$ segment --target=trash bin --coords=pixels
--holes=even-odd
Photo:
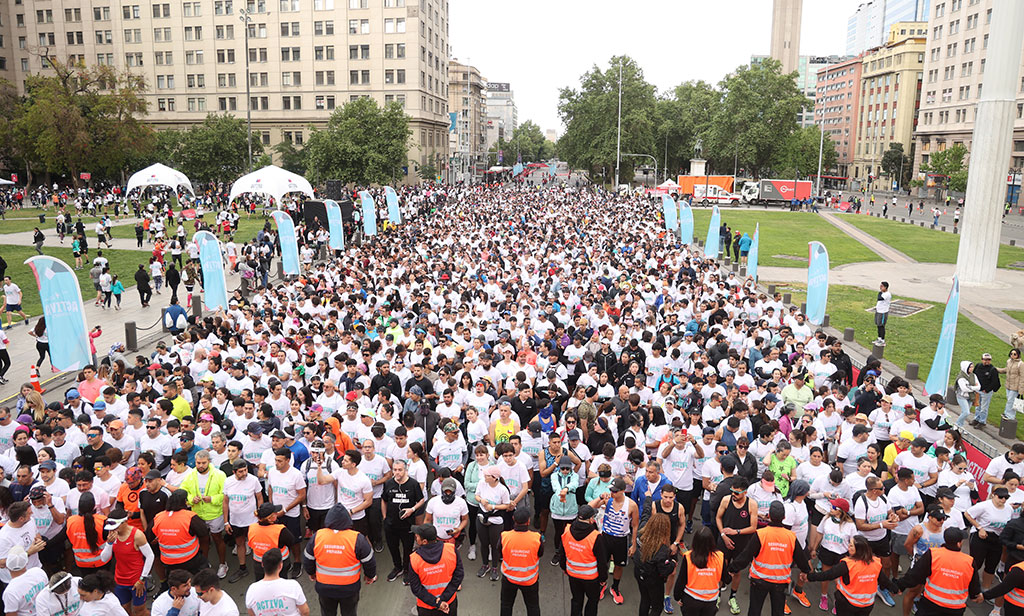
[[[40,215],[39,213],[39,221],[41,224],[46,222],[45,217],[45,213],[41,213]]]

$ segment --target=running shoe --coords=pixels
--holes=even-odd
[[[804,592],[793,592],[792,596],[797,599],[797,600],[802,607],[808,608],[812,605]]]
[[[735,595],[728,600],[729,609],[731,614],[736,615],[740,614],[741,610]]]
[[[624,599],[622,595],[616,588],[612,587],[610,590],[611,595],[614,603],[620,605],[624,603]]]
[[[673,614],[673,608],[672,601],[671,597],[667,596],[664,599],[664,614]]]
[[[883,602],[890,607],[892,607],[895,605],[895,601],[887,590],[882,588],[878,588],[876,592],[877,596],[882,599]]]
[[[820,599],[819,605],[819,609],[826,612],[829,608],[829,604],[827,595],[823,594]]]

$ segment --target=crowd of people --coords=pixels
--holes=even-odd
[[[491,186],[404,190],[405,222],[336,254],[325,250],[323,231],[299,225],[300,250],[312,256],[299,277],[275,283],[264,277],[233,294],[227,308],[191,322],[151,354],[128,356],[117,346],[98,368],[84,367],[74,387],[41,395],[26,384],[15,404],[0,408],[0,461],[9,481],[0,490],[0,584],[6,613],[22,616],[195,616],[230,616],[241,611],[221,585],[251,580],[243,607],[253,616],[306,616],[310,610],[298,578],[312,578],[321,614],[356,614],[360,593],[375,593],[381,554],[389,552],[378,581],[407,586],[421,615],[457,614],[460,589],[497,583],[501,616],[510,615],[520,591],[530,616],[540,614],[539,577],[566,577],[572,616],[595,614],[606,595],[615,605],[635,591],[641,614],[741,612],[737,591],[748,577],[750,616],[770,600],[773,616],[812,606],[842,615],[865,616],[878,600],[926,616],[960,615],[969,600],[995,599],[994,616],[1024,614],[1023,443],[1018,443],[988,466],[980,483],[968,470],[962,436],[941,395],[919,400],[900,377],[884,380],[877,362],[857,370],[840,341],[810,326],[800,312],[672,240],[650,200],[566,187]],[[255,240],[273,259],[275,236]]]

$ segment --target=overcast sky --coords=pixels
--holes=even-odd
[[[510,82],[517,103],[519,123],[532,119],[544,130],[555,128],[561,135],[562,127],[557,114],[558,90],[564,86],[578,87],[580,76],[595,64],[604,69],[612,55],[625,54],[637,60],[647,80],[663,92],[687,80],[701,79],[714,83],[755,54],[769,53],[772,0],[525,0],[450,0],[450,35],[453,58],[477,67],[488,81]],[[863,0],[805,0],[803,6],[801,54],[824,55],[845,53],[846,20]]]

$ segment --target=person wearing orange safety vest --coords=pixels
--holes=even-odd
[[[365,536],[352,529],[352,518],[345,506],[339,503],[334,505],[326,514],[323,526],[307,543],[303,553],[304,569],[314,582],[322,616],[336,616],[340,610],[341,616],[355,616],[361,585],[361,573],[368,585],[377,580],[377,568],[372,546]]]
[[[571,593],[570,616],[596,616],[602,586],[607,578],[609,554],[602,533],[598,531],[594,523],[596,511],[592,506],[586,504],[579,507],[576,518],[565,530],[561,538],[563,549],[559,554],[561,567],[567,573]]]
[[[805,574],[810,570],[807,553],[798,546],[795,533],[783,526],[785,515],[785,508],[782,502],[774,501],[769,508],[769,526],[757,530],[742,554],[731,562],[728,568],[731,573],[738,573],[749,565],[750,585],[750,600],[748,616],[760,616],[765,598],[771,598],[771,616],[783,616],[792,567],[796,566]]]
[[[672,594],[682,607],[680,613],[690,616],[712,616],[717,613],[721,589],[731,582],[732,576],[726,571],[724,553],[716,548],[716,541],[710,527],[702,527],[694,534],[692,549],[681,554],[681,563]]]
[[[418,616],[457,616],[457,592],[464,580],[464,570],[462,560],[453,543],[438,541],[437,529],[431,524],[424,524],[412,527],[416,545],[415,550],[410,557],[409,587],[415,597]]]
[[[257,564],[254,570],[254,581],[261,581],[264,576],[264,568],[261,563],[263,555],[268,551],[275,548],[279,549],[286,563],[289,562],[290,551],[288,546],[294,545],[297,541],[290,531],[282,524],[276,523],[278,514],[284,510],[282,506],[266,502],[257,509],[258,522],[251,524],[247,530],[247,546],[252,549],[253,559]],[[287,575],[282,577],[287,579]]]
[[[895,582],[900,589],[912,588],[923,583],[924,587],[918,603],[917,616],[963,616],[969,598],[977,600],[981,593],[981,585],[971,557],[961,551],[964,535],[960,529],[952,527],[946,529],[943,534],[944,546],[936,548],[931,548],[919,557],[909,571]]]
[[[984,600],[990,600],[1001,597],[1005,600],[1002,609],[1002,616],[1024,616],[1024,562],[1018,562],[1008,568],[1001,582],[984,592],[982,596]]]
[[[110,556],[104,559],[102,553],[105,540],[103,529],[106,517],[96,513],[95,499],[89,491],[81,495],[78,508],[79,514],[68,517],[66,523],[66,533],[73,552],[75,563],[84,575],[106,566],[110,560]]]
[[[502,579],[500,601],[500,616],[511,616],[517,593],[522,592],[528,616],[540,616],[539,581],[539,563],[544,551],[540,533],[529,530],[530,510],[524,507],[515,510],[513,517],[515,524],[514,530],[501,533],[502,558],[501,567]]]
[[[178,489],[167,498],[166,509],[155,516],[152,528],[156,541],[165,576],[174,570],[183,569],[193,574],[208,565],[206,558],[202,556],[199,547],[199,539],[210,532],[207,524],[190,510],[187,503],[188,495],[186,491]]]
[[[881,559],[875,557],[870,543],[862,535],[855,535],[850,539],[848,555],[830,569],[820,572],[812,572],[806,576],[808,581],[822,581],[837,580],[834,603],[837,616],[867,616],[872,610],[876,594],[881,587],[894,594],[899,592],[899,587],[883,572]]]

